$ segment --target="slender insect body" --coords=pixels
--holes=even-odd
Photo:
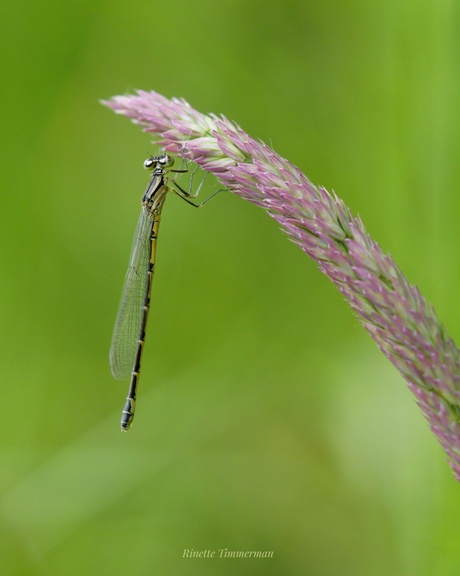
[[[145,169],[154,170],[142,199],[142,208],[135,235],[129,265],[113,335],[110,356],[111,371],[116,379],[123,379],[130,373],[130,381],[128,395],[122,414],[121,429],[125,431],[131,427],[134,416],[138,383],[145,340],[146,327],[149,314],[157,238],[162,210],[168,189],[166,173],[175,160],[164,153],[160,156],[148,158],[144,163]]]
[[[174,180],[169,181],[166,175],[169,171],[177,173],[187,172],[187,169],[173,170],[174,158],[165,153],[158,156],[146,158],[143,167],[153,172],[142,199],[142,208],[134,236],[129,265],[125,280],[113,334],[110,352],[110,365],[113,376],[120,380],[130,376],[129,389],[121,420],[121,429],[126,432],[131,427],[134,417],[136,401],[136,395],[140,374],[141,362],[145,341],[146,327],[149,313],[155,261],[156,246],[162,210],[168,191],[173,191],[188,203],[199,208],[218,192],[213,194],[200,204],[195,204],[191,199],[197,195],[201,187],[201,183],[195,195],[181,188]]]

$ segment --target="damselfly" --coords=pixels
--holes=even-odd
[[[199,194],[188,193],[173,180],[168,180],[166,176],[167,172],[184,173],[188,169],[172,170],[174,158],[165,153],[158,156],[148,158],[144,163],[145,169],[153,171],[152,175],[142,199],[142,207],[133,242],[128,269],[125,280],[113,334],[110,352],[110,366],[114,378],[122,380],[131,374],[129,389],[121,420],[121,430],[126,431],[131,427],[135,411],[136,395],[139,378],[146,331],[146,327],[149,311],[157,240],[162,208],[168,191],[173,191],[194,206],[199,207],[209,199],[198,205],[189,199]]]

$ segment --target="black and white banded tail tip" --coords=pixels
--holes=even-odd
[[[202,183],[195,194],[188,192],[172,179],[166,179],[167,172],[180,173],[188,172],[188,168],[173,170],[174,158],[165,153],[158,156],[146,158],[144,168],[153,172],[142,199],[142,206],[133,241],[130,258],[112,338],[110,353],[110,366],[113,377],[120,380],[130,377],[129,393],[122,413],[121,428],[124,432],[131,428],[135,413],[136,396],[150,304],[157,241],[162,209],[168,191],[172,191],[193,206],[200,207],[218,192],[216,192],[200,204],[195,204],[191,199],[198,195]]]
[[[132,398],[127,398],[122,414],[121,423],[121,431],[127,431],[131,428],[134,417],[135,405],[135,400],[131,399]]]

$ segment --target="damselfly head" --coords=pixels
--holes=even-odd
[[[162,154],[162,155],[154,157],[152,156],[148,158],[144,161],[144,168],[147,170],[152,170],[159,166],[163,168],[168,168],[174,165],[174,158],[166,154]]]

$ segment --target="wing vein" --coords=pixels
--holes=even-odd
[[[148,287],[148,272],[151,250],[151,237],[153,222],[153,214],[143,205],[137,225],[133,241],[128,269],[126,275],[113,333],[110,351],[110,365],[112,374],[115,379],[121,380],[125,378],[131,373],[137,352],[143,313],[144,304]]]

